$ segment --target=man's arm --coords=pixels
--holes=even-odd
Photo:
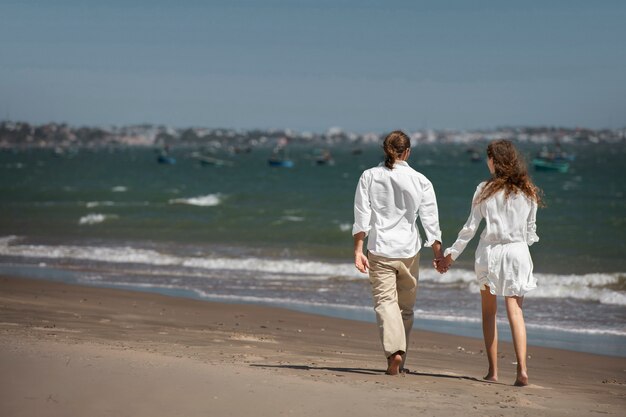
[[[366,235],[365,232],[360,232],[354,235],[354,244],[355,264],[356,268],[362,273],[366,273],[369,268],[369,263],[367,258],[363,252],[363,246],[364,240]]]
[[[441,273],[446,271],[440,270],[439,263],[443,256],[441,246],[441,231],[439,226],[438,211],[436,196],[431,181],[426,181],[423,185],[423,199],[418,209],[419,217],[426,234],[426,239],[424,246],[431,246],[432,248],[434,257],[433,262],[433,267]]]
[[[433,266],[438,272],[442,273],[447,272],[447,267],[442,261],[444,260],[441,243],[440,241],[436,241],[432,244],[433,256]]]

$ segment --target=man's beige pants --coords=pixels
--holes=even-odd
[[[369,253],[368,258],[370,267],[369,274],[376,315],[381,339],[386,358],[399,351],[403,353],[402,367],[404,365],[409,339],[414,319],[414,310],[419,272],[419,253],[413,258],[387,258]]]

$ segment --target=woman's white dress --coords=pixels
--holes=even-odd
[[[536,231],[536,221],[537,203],[522,193],[512,193],[506,199],[504,191],[500,191],[478,204],[472,203],[470,216],[460,232],[456,241],[451,247],[445,250],[444,255],[450,254],[455,261],[476,233],[482,219],[486,219],[486,226],[481,236],[475,255],[475,271],[481,287],[488,286],[491,294],[506,296],[523,296],[529,291],[537,287],[537,282],[533,275],[533,264],[528,247],[539,240]],[[482,182],[477,188],[472,201],[475,201],[486,183]]]

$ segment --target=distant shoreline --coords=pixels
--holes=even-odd
[[[260,146],[274,146],[281,141],[322,146],[332,146],[342,144],[357,146],[379,144],[385,133],[381,132],[357,133],[343,130],[339,128],[331,128],[324,132],[301,132],[289,129],[239,129],[194,127],[178,128],[147,124],[130,126],[94,127],[74,127],[64,123],[32,124],[15,121],[2,121],[0,125],[0,149],[53,149],[60,151],[69,149],[121,147],[201,147],[206,146],[222,150],[229,149],[233,152],[245,152],[252,148]],[[518,142],[551,145],[558,143],[565,145],[610,143],[626,143],[626,127],[615,129],[597,129],[554,127],[500,127],[502,128],[467,130],[443,129],[437,130],[427,129],[407,131],[413,144],[455,144],[470,145],[500,138],[507,138]]]

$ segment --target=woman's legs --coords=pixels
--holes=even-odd
[[[489,287],[485,286],[486,289],[481,289],[482,319],[482,325],[485,344],[489,365],[488,374],[483,378],[486,380],[493,381],[497,381],[498,377],[497,360],[497,327],[496,322],[497,304],[497,300],[496,296],[490,293]]]
[[[522,307],[523,303],[523,297],[505,297],[507,313],[511,329],[512,337],[517,359],[517,375],[515,383],[516,386],[523,386],[528,385],[528,379],[526,361],[527,342],[526,333]]]

